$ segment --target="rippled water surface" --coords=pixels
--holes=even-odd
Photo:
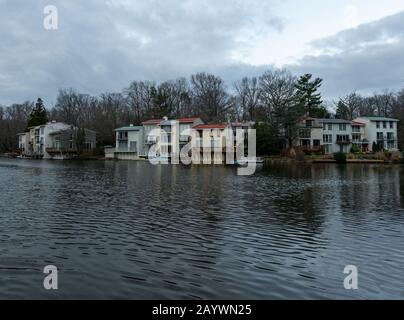
[[[404,299],[404,172],[401,166],[354,166],[340,167],[332,165],[271,167],[250,177],[238,177],[234,168],[215,167],[152,166],[146,162],[60,162],[4,160],[0,164],[0,298],[83,298],[144,299],[165,298],[256,299],[383,298]],[[50,264],[59,267],[59,291],[50,292],[43,290],[43,267]],[[348,291],[343,288],[344,266],[353,264],[359,268],[359,291]]]

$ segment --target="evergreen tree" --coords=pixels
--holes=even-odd
[[[313,117],[323,117],[327,112],[325,108],[322,105],[323,102],[321,97],[321,93],[317,93],[318,89],[321,87],[323,79],[319,78],[312,80],[312,74],[305,74],[297,81],[296,86],[296,96],[298,104],[300,104],[306,113],[307,114]]]
[[[37,102],[32,110],[28,120],[28,127],[39,126],[47,123],[48,119],[47,112],[44,106],[43,100],[40,98],[38,98]]]

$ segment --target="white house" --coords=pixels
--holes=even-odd
[[[22,156],[32,158],[55,159],[63,159],[72,158],[78,155],[79,152],[90,152],[96,148],[96,134],[94,131],[86,129],[82,129],[60,122],[53,121],[43,125],[28,128],[27,132],[18,134],[19,140],[19,148]],[[82,140],[78,146],[78,138],[81,133],[83,134]]]
[[[154,119],[142,122],[142,126],[131,126],[116,129],[116,145],[113,158],[124,160],[138,160],[142,158],[147,158],[149,154],[150,148],[158,143],[160,146],[160,150],[157,150],[155,157],[164,156],[169,157],[169,155],[178,155],[182,147],[190,142],[190,129],[204,122],[199,118],[185,118],[170,120],[166,117],[162,119]],[[108,158],[112,158],[110,148],[107,148],[108,152]]]
[[[116,145],[114,153],[114,158],[122,160],[137,160],[141,157],[145,157],[144,138],[144,128],[141,126],[137,126],[129,125],[131,126],[119,128],[115,130],[116,134]]]
[[[320,151],[322,148],[326,154],[340,152],[349,153],[354,145],[358,147],[363,152],[373,152],[373,143],[376,143],[382,149],[393,151],[398,150],[397,141],[397,126],[398,120],[389,118],[377,117],[361,117],[352,121],[337,119],[319,119],[306,116],[298,120],[299,133],[295,145],[306,151]]]
[[[385,149],[391,151],[398,151],[397,136],[397,129],[399,120],[390,118],[380,117],[361,117],[354,120],[357,123],[364,125],[364,138],[368,141],[369,145],[369,151],[373,151],[373,144],[376,143],[381,149]]]
[[[346,153],[350,152],[352,145],[352,125],[351,121],[344,120],[340,119],[318,119],[318,122],[322,125],[322,129],[323,137],[322,139],[324,148],[324,152],[327,154],[339,152],[343,152]]]

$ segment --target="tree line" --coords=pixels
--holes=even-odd
[[[189,79],[183,78],[156,83],[151,81],[134,81],[120,93],[104,93],[98,96],[83,94],[71,88],[59,90],[55,105],[46,110],[40,98],[36,103],[29,101],[9,106],[0,106],[0,153],[15,150],[17,146],[16,134],[25,131],[29,126],[44,123],[49,119],[68,123],[81,128],[87,128],[97,132],[97,139],[100,147],[104,145],[113,145],[115,141],[114,128],[130,124],[140,125],[143,120],[166,117],[175,118],[199,116],[206,122],[253,121],[257,122],[257,137],[262,153],[266,150],[278,150],[291,145],[297,134],[296,120],[304,114],[322,118],[335,117],[347,119],[368,115],[389,116],[404,120],[404,89],[398,93],[387,91],[369,97],[365,97],[353,92],[335,102],[323,102],[320,90],[323,80],[308,74],[297,77],[284,69],[275,69],[266,72],[258,77],[246,77],[228,87],[219,76],[203,72],[192,75]]]

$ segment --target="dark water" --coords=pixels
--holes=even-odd
[[[404,168],[397,166],[354,166],[340,167],[331,165],[275,167],[250,177],[238,177],[233,168],[207,167],[154,166],[141,162],[56,162],[13,160],[0,160],[0,298],[123,298],[136,299],[155,298],[268,299],[300,298],[307,299],[330,298],[383,298],[404,299]],[[43,289],[43,267],[51,263],[59,268],[59,291],[50,292]],[[359,268],[359,291],[348,291],[343,288],[344,266],[353,264]]]

